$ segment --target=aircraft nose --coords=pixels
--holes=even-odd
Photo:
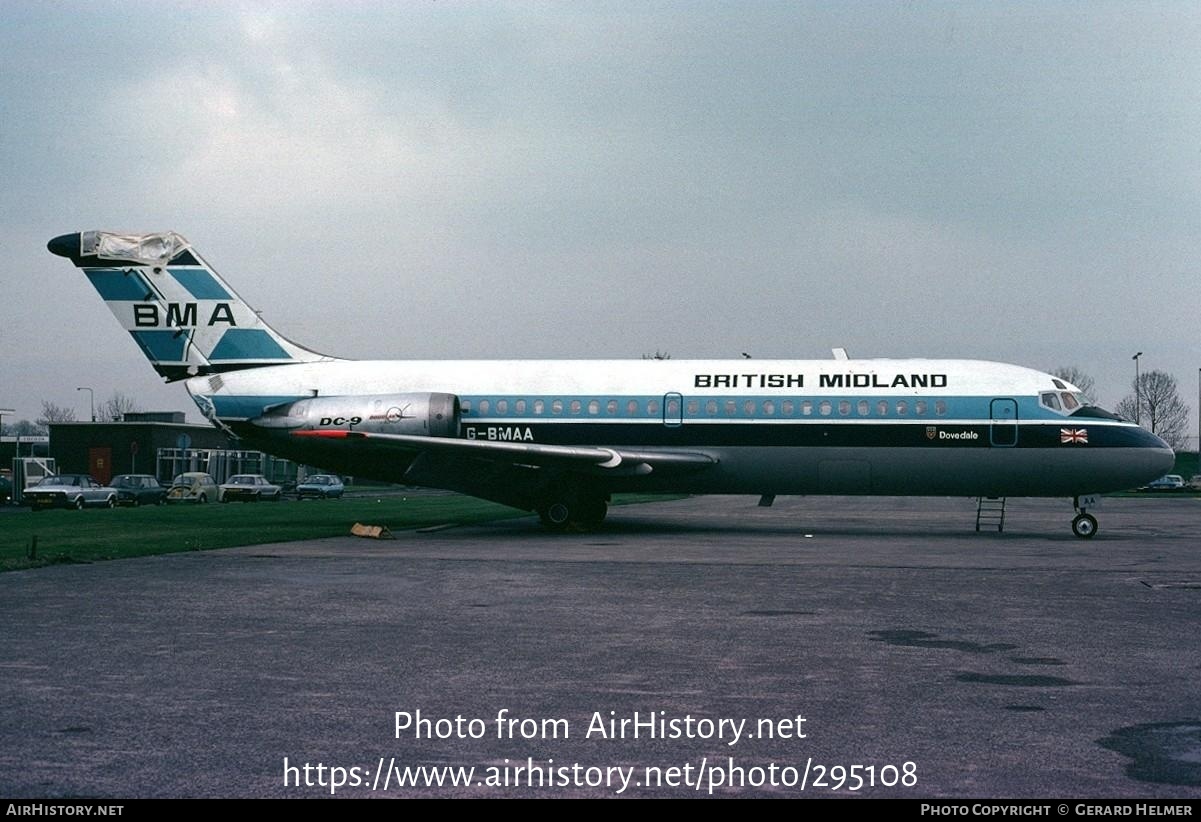
[[[79,255],[81,246],[79,233],[61,235],[52,239],[46,244],[49,251],[56,255],[69,258],[74,257]]]

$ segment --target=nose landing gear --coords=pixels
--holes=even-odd
[[[1077,513],[1076,517],[1072,520],[1072,530],[1075,536],[1084,539],[1090,539],[1098,532],[1098,523],[1096,518],[1087,512],[1087,507],[1096,505],[1099,501],[1095,495],[1074,497],[1073,503]]]

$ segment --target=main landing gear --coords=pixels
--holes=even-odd
[[[565,488],[555,490],[547,494],[537,510],[542,523],[548,530],[563,531],[573,530],[582,531],[595,529],[602,523],[607,513],[606,495],[593,491]]]
[[[1098,532],[1098,523],[1095,517],[1087,513],[1086,506],[1097,504],[1097,499],[1094,495],[1084,497],[1074,497],[1073,503],[1077,513],[1076,517],[1072,520],[1072,530],[1075,536],[1084,539],[1091,539]]]

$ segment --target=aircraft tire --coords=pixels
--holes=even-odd
[[[1091,539],[1096,533],[1098,529],[1098,524],[1096,518],[1089,514],[1079,514],[1072,520],[1072,530],[1075,536],[1084,539]]]
[[[540,520],[545,527],[551,530],[562,531],[567,529],[571,526],[572,507],[566,500],[558,499],[550,502],[538,509]]]
[[[539,516],[543,525],[550,530],[559,531],[584,531],[596,529],[603,521],[607,512],[607,505],[604,499],[598,496],[573,497],[554,498],[538,509]]]

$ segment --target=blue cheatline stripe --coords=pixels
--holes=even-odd
[[[683,423],[730,420],[842,422],[862,421],[922,422],[936,424],[973,420],[990,421],[991,396],[925,395],[921,396],[875,395],[776,394],[739,395],[685,394],[680,402]],[[664,395],[486,395],[464,394],[459,396],[464,404],[463,419],[469,421],[480,419],[590,419],[595,421],[625,419],[662,420],[664,412]],[[1038,421],[1083,424],[1082,418],[1064,416],[1042,406],[1036,396],[1003,397],[1017,402],[1019,423]],[[937,402],[945,405],[945,414],[936,414]],[[906,414],[897,413],[898,402],[905,403]],[[542,413],[534,413],[535,402],[543,403]],[[867,414],[860,414],[860,402],[867,402]],[[609,401],[617,401],[615,412],[609,413]],[[481,400],[489,403],[487,413],[480,410]],[[563,409],[556,413],[552,404],[558,400]],[[766,413],[765,402],[772,403],[773,414]],[[919,401],[927,406],[924,413],[917,412]],[[589,411],[590,403],[598,403],[596,414]],[[709,402],[716,403],[716,413],[709,413]],[[829,413],[821,414],[823,403],[829,403]],[[886,414],[879,413],[880,402],[886,403]],[[517,410],[518,401],[525,401],[525,410]],[[847,414],[842,413],[843,402],[849,403]],[[579,403],[579,410],[572,411],[572,403]],[[498,402],[505,402],[505,410],[499,410]],[[628,406],[632,400],[636,407],[632,412]],[[729,412],[729,402],[734,402],[733,413]]]
[[[139,273],[119,269],[85,269],[85,274],[105,301],[144,301],[148,295],[153,293]]]
[[[234,328],[226,331],[207,358],[211,361],[231,360],[291,359],[290,355],[265,331],[260,329],[240,329]]]
[[[208,271],[202,268],[168,268],[168,272],[193,296],[198,299],[231,299],[230,295]]]
[[[179,362],[183,360],[184,348],[187,341],[187,334],[172,330],[157,330],[155,331],[131,331],[130,333],[149,359],[154,362]]]

